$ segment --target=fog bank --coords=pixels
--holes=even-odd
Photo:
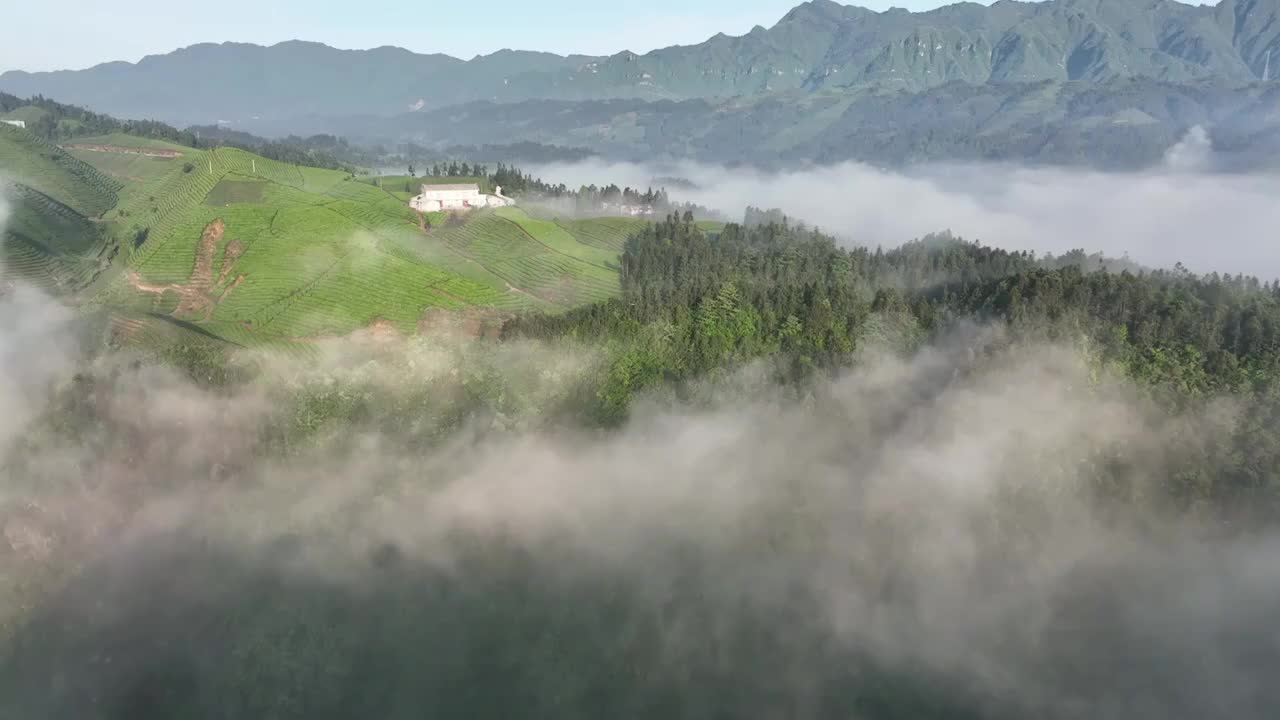
[[[9,617],[0,651],[0,717],[258,717],[512,716],[532,717],[891,716],[911,708],[924,717],[1266,718],[1280,697],[1271,678],[1280,664],[1280,637],[1268,620],[1280,611],[1280,538],[1264,531],[1227,537],[1147,501],[1192,453],[1221,439],[1235,412],[1225,401],[1180,419],[1154,411],[1126,381],[1094,374],[1073,348],[1011,342],[998,330],[966,327],[909,357],[869,349],[859,366],[801,398],[770,388],[752,368],[708,388],[709,404],[643,402],[625,428],[601,434],[547,424],[522,430],[477,424],[434,444],[360,423],[282,457],[266,451],[259,436],[303,383],[335,397],[456,377],[490,346],[462,356],[430,339],[304,368],[279,365],[260,387],[229,395],[199,390],[166,371],[100,359],[86,428],[70,442],[54,428],[29,422],[26,441],[1,459],[6,482],[26,491],[0,497],[7,547],[0,564],[27,609]],[[558,381],[542,373],[533,395],[555,395]],[[1116,483],[1114,502],[1095,499],[1102,479]]]
[[[1129,258],[1153,267],[1170,267],[1178,261],[1195,271],[1255,274],[1266,280],[1280,277],[1280,257],[1273,250],[1274,229],[1280,225],[1280,174],[1218,174],[1204,171],[1209,161],[1205,142],[1194,132],[1169,151],[1166,167],[1149,172],[1123,173],[1000,165],[934,165],[893,172],[855,163],[776,173],[744,168],[729,169],[691,163],[657,166],[592,161],[534,168],[534,174],[554,183],[649,187],[655,177],[678,176],[694,181],[699,189],[667,188],[673,199],[698,203],[740,219],[746,206],[777,209],[853,244],[890,247],[946,228],[964,238],[1007,249],[1060,253],[1078,248]]]

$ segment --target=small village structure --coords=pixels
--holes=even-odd
[[[651,205],[623,204],[616,205],[607,203],[604,209],[623,216],[634,217],[650,217],[656,214],[655,208]]]
[[[501,187],[495,187],[495,194],[483,194],[477,184],[442,184],[436,185],[426,184],[422,185],[422,194],[413,198],[409,203],[412,208],[421,212],[454,211],[466,212],[476,208],[509,206],[514,204],[513,199],[501,195]]]
[[[20,128],[25,129],[26,125],[25,121],[19,120],[0,120],[0,122]]]

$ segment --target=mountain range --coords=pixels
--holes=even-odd
[[[1112,93],[1141,96],[1136,104],[1115,109],[1129,125],[1159,125],[1162,137],[1179,135],[1196,116],[1222,115],[1215,106],[1185,113],[1178,97],[1236,93],[1227,106],[1251,109],[1246,126],[1270,117],[1266,87],[1280,71],[1280,0],[1224,0],[1215,6],[1188,5],[1170,0],[1048,0],[1041,2],[960,3],[917,14],[900,9],[877,12],[824,0],[811,0],[792,9],[771,28],[757,27],[742,36],[717,35],[700,44],[598,57],[506,50],[468,60],[385,47],[368,50],[340,50],[311,42],[291,41],[268,47],[231,43],[198,45],[132,63],[114,62],[82,71],[0,74],[0,89],[18,95],[39,94],[123,117],[154,118],[181,125],[221,122],[266,134],[313,130],[356,132],[376,139],[436,142],[490,142],[501,139],[550,141],[633,154],[677,148],[652,141],[682,122],[696,122],[700,136],[741,125],[741,134],[772,133],[764,142],[784,146],[768,158],[815,151],[865,128],[853,119],[900,124],[898,116],[874,112],[879,105],[933,107],[952,120],[965,106],[989,130],[1000,131],[1014,120],[994,117],[1006,103],[1019,113],[1045,106],[1062,121],[1088,116],[1078,105]],[[708,153],[721,161],[751,154],[744,138],[731,152]],[[467,131],[476,115],[486,115],[487,135]],[[567,129],[536,119],[548,111],[561,114]],[[995,107],[973,107],[975,94]],[[792,116],[785,127],[778,124],[777,115]],[[508,118],[498,128],[491,117]]]

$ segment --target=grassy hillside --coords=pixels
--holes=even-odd
[[[109,266],[118,248],[101,226],[89,221],[73,209],[25,185],[12,184],[1,188],[14,209],[0,241],[0,275],[17,278],[55,292],[70,292],[87,285]]]
[[[71,146],[91,147],[96,146],[145,150],[154,150],[187,153],[191,148],[162,140],[153,138],[142,137],[121,133],[110,133],[112,134],[83,137],[78,137],[67,144]]]
[[[12,111],[0,113],[0,120],[19,120],[24,122],[29,126],[34,125],[49,113],[43,109],[35,106],[28,105],[14,109]]]
[[[108,177],[89,164],[24,130],[0,123],[0,172],[10,180],[30,187],[87,217],[99,217],[116,205],[121,183]]]
[[[250,346],[305,347],[306,341],[372,329],[377,333],[411,334],[429,329],[439,312],[464,310],[497,319],[528,308],[553,312],[618,294],[618,250],[633,221],[609,219],[556,222],[533,219],[515,207],[460,216],[415,213],[398,191],[340,172],[283,164],[236,149],[197,150],[121,135],[78,140],[66,150],[28,140],[9,143],[8,162],[76,206],[33,188],[23,189],[6,248],[24,275],[43,276],[42,286],[77,293],[83,307],[109,315],[118,340],[147,345],[197,337]]]
[[[109,266],[120,248],[105,227],[94,220],[117,205],[119,191],[123,186],[91,166],[24,130],[0,124],[0,189],[13,210],[0,241],[0,273],[9,278],[18,278],[55,292],[73,292],[88,285]]]
[[[646,221],[633,218],[596,218],[587,220],[555,219],[556,224],[580,241],[599,249],[613,253],[621,253],[627,237],[644,225]]]
[[[516,312],[533,309],[555,312],[619,294],[618,257],[625,237],[643,223],[615,218],[563,221],[534,218],[517,208],[477,211],[469,215],[420,214],[409,208],[398,182],[466,182],[468,178],[355,178],[345,173],[280,163],[238,149],[196,150],[123,134],[81,139],[60,149],[15,129],[0,136],[0,168],[23,182],[9,188],[15,210],[3,244],[8,272],[75,299],[87,311],[103,313],[118,341],[149,346],[192,341],[278,347],[302,352],[308,341],[366,331],[384,335],[430,331],[442,311],[465,311],[482,322],[467,325],[478,330]]]

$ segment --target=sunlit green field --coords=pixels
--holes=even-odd
[[[537,220],[516,207],[476,211],[468,215],[420,214],[407,207],[406,197],[424,182],[477,182],[476,178],[355,178],[346,173],[284,164],[231,148],[204,151],[123,135],[78,140],[63,150],[16,129],[0,137],[0,171],[28,182],[5,245],[10,264],[44,287],[72,291],[84,310],[106,312],[127,338],[142,342],[179,331],[243,345],[286,345],[373,328],[401,334],[416,334],[436,311],[480,311],[499,317],[526,310],[557,311],[615,296],[619,293],[618,259],[625,237],[643,223],[631,219]],[[182,153],[174,157],[150,157],[135,150]]]

